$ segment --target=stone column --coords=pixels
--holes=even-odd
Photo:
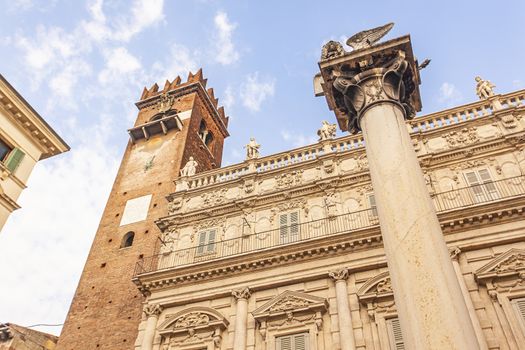
[[[142,343],[141,350],[153,350],[153,344],[158,318],[162,311],[162,307],[158,304],[145,304],[143,311],[147,317],[146,324],[146,329],[145,327]]]
[[[450,256],[452,260],[453,267],[460,285],[461,290],[463,294],[465,301],[476,335],[480,349],[485,350],[489,350],[477,315],[471,298],[462,274],[459,263],[459,255],[461,251],[458,247],[454,247],[450,249]]]
[[[247,330],[248,301],[248,300],[251,295],[249,288],[245,287],[247,288],[232,291],[232,294],[236,300],[237,305],[236,310],[234,337],[233,350],[246,350]]]
[[[410,350],[438,349],[461,350],[479,349],[476,337],[460,287],[454,271],[436,213],[432,202],[404,119],[413,117],[414,111],[410,97],[418,78],[414,77],[416,70],[410,68],[404,51],[390,49],[388,55],[380,50],[374,58],[357,58],[361,72],[346,71],[341,67],[342,72],[334,81],[333,86],[343,95],[346,108],[350,113],[349,125],[356,130],[361,129],[363,134],[387,261],[393,287],[396,305],[406,346]]]
[[[330,272],[329,275],[335,282],[336,295],[338,319],[339,324],[340,346],[341,350],[355,350],[355,343],[351,313],[348,300],[348,291],[347,287],[348,269],[345,268],[334,272]]]

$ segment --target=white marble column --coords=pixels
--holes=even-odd
[[[232,291],[232,294],[236,300],[236,311],[235,322],[234,337],[233,350],[246,350],[247,330],[248,303],[248,300],[251,295],[249,288],[245,287],[247,288]]]
[[[488,346],[485,339],[483,332],[471,298],[464,279],[461,270],[459,263],[459,255],[461,251],[458,247],[454,247],[450,249],[450,256],[452,260],[453,267],[460,285],[461,290],[463,294],[466,304],[476,335],[479,345],[480,349],[484,350],[488,350]]]
[[[159,315],[162,311],[162,307],[158,304],[145,304],[143,311],[147,317],[146,322],[146,329],[145,327],[142,343],[141,350],[153,350],[153,343]]]
[[[406,348],[413,350],[438,349],[459,350],[480,349],[459,284],[455,274],[435,210],[428,191],[405,121],[408,112],[412,114],[411,100],[407,98],[412,91],[405,91],[404,75],[410,76],[414,73],[405,57],[405,53],[399,50],[395,59],[385,57],[383,61],[377,58],[361,72],[348,78],[344,76],[336,78],[334,86],[344,94],[347,109],[355,111],[355,119],[350,120],[363,134],[384,245],[384,249],[392,282],[396,304]]]
[[[350,308],[348,298],[347,280],[348,278],[348,269],[345,268],[334,272],[330,272],[329,275],[335,282],[336,296],[338,319],[339,324],[340,346],[341,350],[355,350],[355,340],[353,331],[353,327]]]

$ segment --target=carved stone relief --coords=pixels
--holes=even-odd
[[[224,203],[226,200],[226,194],[228,190],[228,189],[224,188],[209,192],[202,193],[201,197],[203,201],[203,205],[207,207],[214,206]]]
[[[292,209],[302,209],[306,218],[308,217],[309,208],[308,208],[306,199],[305,198],[301,198],[295,200],[284,202],[277,205],[276,207],[272,208],[271,212],[270,221],[273,222],[275,218],[278,213],[285,212]]]
[[[448,133],[443,136],[447,142],[450,148],[454,148],[471,145],[472,144],[479,141],[479,137],[477,133],[477,127],[468,127],[457,131],[453,131]]]
[[[298,170],[294,171],[275,176],[277,187],[279,189],[292,188],[290,187],[296,186],[302,183],[302,175],[303,171],[301,170]]]

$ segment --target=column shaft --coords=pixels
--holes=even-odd
[[[355,341],[354,337],[352,321],[351,317],[351,313],[348,300],[348,292],[346,282],[343,278],[335,282],[336,296],[340,338],[340,342],[341,350],[355,350]]]
[[[460,256],[456,256],[461,252],[457,248],[457,253],[452,257],[452,261],[453,267],[457,277],[462,292],[464,296],[465,302],[475,331],[479,346],[481,350],[489,350],[478,318],[471,298],[462,274],[460,266],[458,260]]]
[[[146,326],[146,330],[145,328],[142,344],[141,350],[152,350],[155,333],[158,317],[157,315],[151,315],[147,317]]]
[[[405,113],[399,104],[387,100],[370,105],[361,116],[361,126],[366,144],[366,150],[384,244],[385,253],[393,286],[396,304],[407,349],[419,350],[432,349],[466,350],[479,348],[465,302],[449,256],[434,207],[425,184],[422,172],[404,121]]]
[[[243,298],[239,298],[237,301],[236,313],[235,322],[234,341],[233,348],[235,350],[246,350],[247,322],[247,317],[248,303],[247,299]]]

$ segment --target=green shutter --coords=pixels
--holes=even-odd
[[[16,148],[10,152],[5,162],[5,165],[8,170],[13,173],[17,168],[25,155],[20,149]]]

